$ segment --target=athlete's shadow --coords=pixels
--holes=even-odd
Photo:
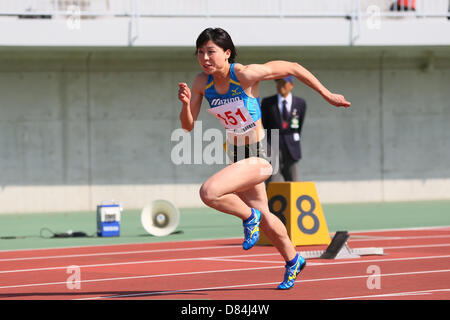
[[[127,298],[134,299],[132,298],[168,297],[175,295],[194,295],[204,296],[208,294],[208,292],[221,292],[244,291],[279,291],[275,288],[229,288],[225,289],[214,289],[183,291],[170,290],[162,291],[97,291],[91,292],[74,290],[63,292],[33,292],[11,293],[0,293],[0,299],[15,298],[28,298],[33,299],[33,297],[46,297],[50,300],[52,300],[62,296],[73,299],[77,299],[78,295],[81,299],[85,298],[88,299],[93,296],[98,299],[122,299]]]

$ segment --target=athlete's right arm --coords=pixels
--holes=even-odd
[[[192,87],[192,91],[186,83],[179,83],[178,99],[182,102],[182,109],[180,113],[180,120],[182,128],[187,131],[191,131],[194,127],[194,123],[197,119],[199,114],[204,93],[204,89],[206,85],[206,80],[204,75],[200,74],[195,77]]]

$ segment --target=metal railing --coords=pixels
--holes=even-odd
[[[75,11],[82,18],[88,18],[105,16],[122,17],[130,17],[134,16],[145,17],[254,17],[293,18],[323,17],[328,18],[359,18],[371,15],[376,9],[381,17],[449,17],[449,0],[312,0],[172,0],[0,0],[0,16],[36,17],[49,18],[70,15]]]
[[[225,1],[221,0],[0,0],[0,18],[5,16],[22,18],[53,19],[65,18],[70,28],[79,28],[81,19],[89,19],[105,17],[128,18],[128,40],[130,47],[139,36],[139,19],[163,17],[182,18],[211,18],[215,17],[242,18],[270,18],[283,19],[306,18],[343,18],[350,21],[349,44],[353,45],[361,33],[361,20],[372,20],[380,24],[380,19],[403,18],[450,18],[450,0],[229,0]]]

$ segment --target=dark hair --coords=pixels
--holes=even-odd
[[[214,43],[225,51],[229,49],[232,52],[228,60],[229,63],[234,63],[235,58],[237,55],[236,49],[230,36],[226,31],[220,28],[207,28],[199,35],[196,41],[196,49],[195,56],[198,52],[198,49],[211,39]]]

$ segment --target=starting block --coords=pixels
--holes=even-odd
[[[323,259],[345,259],[358,258],[365,255],[384,255],[384,251],[383,248],[374,248],[376,247],[364,248],[350,249],[347,243],[350,236],[347,231],[337,231],[334,236],[330,244],[326,250],[304,251],[298,253],[306,259],[312,259],[316,258]]]
[[[347,245],[347,241],[350,236],[347,231],[337,231],[330,244],[325,251],[320,257],[322,259],[330,259],[351,258],[359,258],[360,255],[353,253]]]

